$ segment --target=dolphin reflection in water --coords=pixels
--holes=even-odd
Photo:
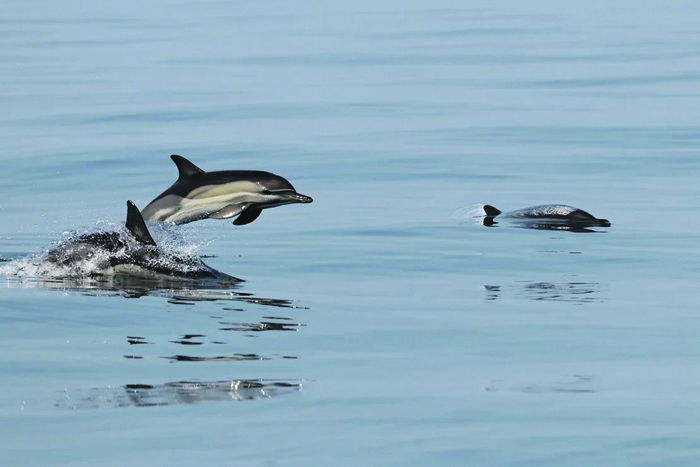
[[[85,409],[140,407],[151,407],[173,405],[198,404],[209,402],[246,401],[271,398],[299,393],[303,390],[303,383],[297,380],[243,379],[239,380],[207,381],[184,381],[172,382],[159,385],[141,384],[127,384],[123,386],[82,390],[65,391],[64,396],[55,402],[56,407],[74,410]]]

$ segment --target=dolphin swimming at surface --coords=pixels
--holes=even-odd
[[[209,280],[213,279],[240,283],[242,280],[217,271],[203,263],[198,257],[181,257],[165,251],[157,246],[146,226],[140,211],[131,201],[127,201],[126,232],[105,231],[82,235],[61,243],[49,251],[46,258],[47,263],[66,267],[87,268],[95,274],[156,275],[198,280]]]
[[[314,200],[310,197],[297,193],[289,181],[284,178],[268,172],[244,170],[205,172],[184,157],[171,154],[171,158],[178,168],[179,178],[173,185],[157,197],[143,209],[142,213],[145,220],[153,222],[170,222],[176,224],[183,224],[202,219],[212,218],[217,219],[227,219],[238,216],[233,222],[234,226],[252,223],[260,215],[262,210],[287,204],[310,203]]]
[[[484,225],[490,226],[495,224],[494,218],[499,216],[523,223],[533,223],[533,228],[550,228],[555,229],[561,227],[572,227],[576,228],[593,227],[610,227],[611,223],[606,219],[599,219],[585,211],[571,206],[558,204],[548,204],[529,207],[505,213],[490,205],[484,205],[483,209],[486,215],[484,219]]]

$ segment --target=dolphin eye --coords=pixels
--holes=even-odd
[[[265,195],[269,195],[273,193],[272,192],[268,190],[262,190],[262,192],[261,193]]]

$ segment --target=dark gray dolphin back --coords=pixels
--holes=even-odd
[[[509,212],[503,215],[512,218],[539,219],[555,219],[571,221],[589,221],[597,219],[590,214],[582,210],[572,206],[559,204],[542,205],[534,206]]]
[[[143,218],[139,210],[132,201],[128,200],[127,203],[127,209],[126,228],[134,237],[139,242],[148,245],[157,246],[146,226]]]
[[[268,191],[296,191],[291,183],[284,178],[269,172],[249,170],[218,171],[206,172],[185,158],[179,155],[173,154],[171,158],[179,170],[177,190],[172,187],[161,195],[175,191],[181,195],[186,196],[188,192],[203,185],[207,185],[222,184],[240,180],[246,180],[257,184]],[[197,176],[196,180],[190,180],[190,177],[203,174],[202,178]]]

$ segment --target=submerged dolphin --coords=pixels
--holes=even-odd
[[[213,279],[237,282],[241,280],[215,270],[202,262],[196,257],[180,257],[162,250],[156,244],[147,228],[139,210],[131,201],[127,201],[126,233],[114,232],[100,232],[82,235],[57,246],[48,252],[46,261],[51,264],[70,267],[79,267],[83,264],[90,263],[89,269],[101,273],[126,273],[131,275],[154,274],[180,278],[200,280]]]
[[[556,229],[562,227],[584,228],[585,227],[610,227],[611,223],[606,219],[599,219],[585,211],[571,206],[556,204],[540,205],[521,209],[505,213],[490,205],[485,205],[483,208],[486,214],[483,224],[489,226],[494,224],[494,218],[499,216],[523,223],[532,223],[532,228],[539,228],[544,229],[549,228]]]
[[[238,216],[233,222],[234,226],[252,223],[260,214],[263,209],[294,203],[311,203],[313,198],[297,193],[291,183],[284,178],[268,172],[258,171],[225,171],[205,172],[180,155],[170,155],[179,170],[179,178],[172,186],[152,201],[142,212],[144,219],[153,222],[171,222],[177,224],[183,224],[206,218],[227,219]]]

